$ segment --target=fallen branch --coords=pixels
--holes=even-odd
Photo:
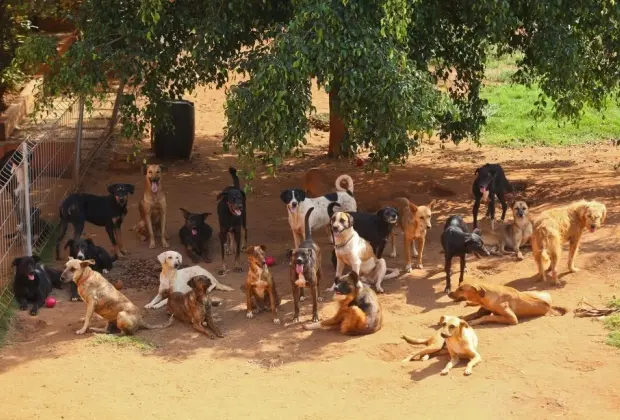
[[[574,317],[599,317],[611,315],[611,314],[620,312],[620,308],[610,308],[602,309],[596,308],[592,305],[587,302],[582,298],[574,312]]]

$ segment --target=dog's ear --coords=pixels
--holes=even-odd
[[[180,210],[182,213],[185,220],[187,220],[189,218],[190,214],[190,212],[183,208],[180,208]]]
[[[306,192],[302,189],[295,189],[295,193],[298,197],[298,201],[304,201],[306,197]]]
[[[145,175],[146,175],[148,166],[145,162],[142,166],[142,174]]]
[[[346,213],[348,220],[349,226],[352,227],[354,226],[354,220],[353,216],[349,213]]]
[[[328,205],[327,210],[328,216],[331,218],[333,216],[334,212],[334,207],[341,207],[339,203],[337,202],[330,202]]]
[[[351,271],[349,274],[350,278],[355,282],[358,282],[359,280],[359,276],[355,271]]]
[[[198,277],[192,277],[187,281],[187,285],[191,288],[195,288],[196,282],[196,278]]]
[[[280,195],[280,198],[283,203],[288,204],[287,197],[289,190],[283,190]]]
[[[249,246],[245,248],[244,252],[251,255],[254,253],[254,248],[253,246]]]
[[[37,255],[33,255],[32,257],[35,262],[37,263],[41,261],[41,258]]]
[[[92,239],[91,238],[87,238],[86,240],[85,238],[85,242],[89,245],[94,246],[94,243]]]
[[[482,232],[480,228],[475,228],[477,229],[474,229],[472,233],[478,235],[478,236],[482,236]]]
[[[160,263],[160,264],[164,264],[166,257],[166,255],[168,251],[165,251],[161,253],[157,256],[157,258]]]
[[[128,193],[133,195],[135,192],[135,186],[132,184],[124,184],[124,186]]]
[[[268,250],[267,249],[267,246],[262,244],[261,243],[260,248],[264,251]]]
[[[486,290],[483,286],[479,285],[473,285],[472,287],[481,298],[484,298],[486,294]]]
[[[514,199],[510,200],[509,205],[509,206],[511,209],[514,208],[515,204],[516,204],[517,200]]]
[[[443,314],[440,318],[439,323],[439,325],[442,325],[443,324],[445,320],[445,316]]]
[[[413,214],[417,213],[418,207],[418,206],[410,202],[408,204],[410,210]]]
[[[162,172],[166,171],[167,169],[167,167],[165,165],[161,164],[159,164],[159,167]]]
[[[433,199],[427,206],[432,212],[433,208],[435,205],[437,201],[436,199]]]
[[[223,191],[219,193],[216,198],[216,201],[220,201],[222,199],[228,198],[228,191]]]
[[[65,244],[64,249],[66,250],[68,248],[73,246],[75,242],[74,239],[69,239]]]
[[[97,264],[96,263],[96,261],[91,259],[86,260],[80,261],[80,266],[83,268],[85,268],[89,266]]]
[[[477,168],[474,173],[475,174],[479,174],[481,168]]]
[[[207,217],[211,215],[211,213],[207,212],[203,213],[200,214],[204,222],[205,219],[206,220]]]
[[[21,263],[22,257],[18,257],[14,259],[11,265],[15,267],[16,267]]]
[[[115,195],[117,189],[119,184],[112,184],[107,187],[107,191],[108,191],[110,195]]]
[[[291,249],[288,249],[285,254],[285,258],[290,260],[292,258],[293,254],[293,250],[294,251],[291,247]]]
[[[466,320],[461,319],[459,325],[459,329],[468,328],[470,328],[470,326]]]
[[[606,206],[602,204],[601,203],[602,209],[601,225],[605,221],[607,213]]]

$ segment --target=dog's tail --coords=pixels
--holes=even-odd
[[[402,335],[401,338],[405,341],[410,344],[414,344],[427,345],[430,340],[430,338],[420,339],[422,338],[413,338],[406,335]]]
[[[237,177],[237,172],[236,168],[232,167],[229,167],[229,172],[231,175],[233,180],[233,184],[235,188],[239,189],[240,187],[240,183],[238,175]]]
[[[306,213],[304,222],[305,230],[305,240],[312,239],[311,233],[311,228],[309,222],[309,220],[310,216],[314,209],[314,207],[310,207]]]
[[[166,323],[163,324],[153,325],[145,323],[144,322],[142,326],[146,329],[162,329],[171,326],[174,320],[174,315],[171,315],[169,319]]]
[[[332,202],[328,205],[327,210],[328,216],[331,218],[333,216],[334,212],[334,207],[336,206],[341,207],[340,203],[336,202]]]
[[[335,186],[337,190],[338,191],[342,192],[346,192],[351,196],[353,196],[354,189],[354,185],[352,177],[347,174],[343,174],[343,175],[338,176],[335,182]],[[342,181],[346,181],[347,185],[347,187],[343,187],[342,185]]]
[[[570,311],[567,309],[569,308],[557,306],[552,306],[550,311],[549,311],[547,315],[552,316],[563,316]]]
[[[210,290],[214,290],[212,289],[223,291],[231,291],[235,290],[231,287],[223,284],[218,281],[211,273],[206,270],[205,269],[203,275],[210,279],[211,283],[216,286],[212,286]]]

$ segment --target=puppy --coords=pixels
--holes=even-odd
[[[190,323],[195,330],[206,335],[211,339],[215,339],[215,336],[205,329],[206,325],[219,337],[224,337],[214,321],[212,315],[212,303],[210,299],[209,293],[215,286],[207,276],[196,276],[187,281],[187,285],[191,290],[185,293],[179,292],[171,292],[171,289],[164,291],[164,295],[167,299],[167,311],[172,315],[171,319],[174,318],[186,323]]]
[[[404,233],[404,251],[406,259],[405,271],[410,271],[412,267],[411,254],[411,249],[413,249],[413,256],[417,258],[415,268],[423,268],[422,261],[427,232],[431,227],[432,210],[437,200],[432,200],[427,206],[417,206],[404,197],[400,197],[395,199],[398,211],[400,226]],[[390,255],[394,259],[396,256],[395,235],[393,230],[391,235],[392,251]],[[416,249],[416,241],[418,250]]]
[[[184,226],[179,231],[179,235],[181,242],[185,247],[188,255],[195,264],[202,259],[207,263],[211,263],[209,242],[212,236],[213,229],[205,222],[206,218],[212,213],[191,213],[185,209],[181,208],[185,222]]]
[[[312,239],[312,234],[308,221],[315,208],[310,208],[306,211],[305,218],[305,240],[301,243],[299,247],[291,251],[291,258],[289,275],[292,286],[294,305],[294,312],[293,323],[299,322],[299,302],[303,299],[304,288],[310,288],[313,301],[313,311],[312,322],[318,322],[318,303],[321,299],[318,294],[321,278],[322,280],[321,253],[320,248]]]
[[[429,359],[431,355],[438,355],[447,353],[447,347],[444,339],[441,335],[441,331],[437,330],[431,337],[424,339],[413,338],[403,335],[400,337],[408,343],[417,345],[422,344],[426,346],[419,351],[408,356],[401,361],[406,362],[416,360],[420,360],[425,361]]]
[[[382,325],[382,308],[374,291],[366,286],[361,289],[357,287],[359,280],[358,275],[352,271],[348,275],[340,277],[337,281],[335,289],[334,299],[339,301],[339,309],[335,316],[330,319],[319,322],[315,322],[302,326],[307,330],[314,330],[322,328],[335,328],[339,327],[342,334],[351,335],[363,335],[375,333],[381,329]]]
[[[69,248],[69,254],[72,258],[80,260],[94,260],[95,264],[92,269],[103,274],[107,274],[113,267],[113,262],[117,260],[117,256],[110,256],[108,252],[101,246],[96,246],[90,237],[89,239],[80,238],[76,240],[70,238],[65,245],[65,249]],[[71,283],[71,301],[78,301],[79,297],[75,283]]]
[[[533,229],[531,220],[529,218],[529,209],[527,204],[523,201],[517,201],[512,204],[511,208],[513,213],[513,223],[509,224],[503,224],[496,233],[498,238],[498,253],[501,255],[506,254],[505,249],[507,247],[515,251],[518,260],[523,260],[523,255],[520,249],[521,245],[528,243],[532,234]]]
[[[70,222],[74,229],[73,240],[79,239],[83,233],[85,222],[89,222],[97,226],[104,226],[114,248],[114,254],[127,254],[122,245],[121,226],[127,213],[128,195],[134,193],[135,187],[131,184],[113,184],[108,186],[108,196],[99,196],[82,193],[75,193],[68,196],[59,207],[61,231],[56,243],[56,258],[60,260],[60,244],[66,233]]]
[[[27,310],[28,302],[33,303],[29,313],[33,316],[37,315],[39,308],[43,307],[46,299],[51,293],[53,287],[61,289],[60,272],[46,267],[40,263],[40,258],[37,256],[25,256],[13,259],[12,265],[15,269],[13,281],[13,293],[21,311]]]
[[[246,220],[247,214],[245,193],[240,187],[240,183],[236,169],[231,167],[229,171],[232,177],[234,186],[225,188],[217,197],[218,202],[217,209],[220,227],[219,236],[221,251],[221,256],[222,268],[217,272],[223,276],[227,270],[225,262],[225,253],[232,253],[232,244],[235,243],[235,253],[234,272],[242,272],[243,270],[239,263],[240,251],[247,243],[247,231]],[[243,244],[241,241],[241,229],[244,233],[243,238]]]
[[[333,285],[326,291],[333,291],[344,270],[345,264],[350,266],[355,273],[359,276],[360,282],[357,287],[362,288],[362,281],[375,287],[380,294],[384,291],[381,285],[383,281],[397,277],[400,271],[394,269],[390,274],[386,274],[388,269],[384,259],[376,257],[369,242],[359,236],[354,227],[354,220],[350,213],[342,212],[335,212],[331,218],[331,225],[334,238],[334,245],[337,259],[336,278]]]
[[[470,359],[463,375],[468,376],[472,374],[472,369],[483,360],[478,352],[478,339],[475,332],[466,321],[454,316],[441,316],[439,323],[441,328],[440,331],[441,337],[445,339],[447,348],[451,358],[445,367],[441,372],[441,375],[447,375],[454,366],[459,363],[461,357]]]
[[[499,198],[502,208],[501,220],[504,221],[507,208],[507,203],[505,198],[505,194],[513,192],[513,187],[507,179],[502,167],[498,164],[488,164],[488,163],[475,170],[476,177],[472,186],[472,190],[475,200],[473,210],[474,229],[478,228],[478,213],[481,201],[488,201],[488,207],[487,214],[491,219],[491,229],[494,230],[495,214],[495,197]]]
[[[280,324],[280,320],[277,317],[277,308],[280,304],[280,299],[277,293],[276,286],[265,260],[266,245],[250,246],[245,250],[248,255],[249,267],[245,290],[247,309],[246,318],[250,319],[261,310],[271,309],[274,324]]]
[[[455,291],[448,294],[450,298],[456,301],[464,300],[482,307],[477,312],[463,317],[471,326],[489,322],[513,325],[518,324],[520,318],[543,316],[547,314],[563,315],[567,312],[566,308],[552,306],[551,295],[547,292],[532,291],[520,292],[512,287],[488,284],[462,284]]]
[[[186,293],[190,291],[190,287],[186,284],[192,277],[199,276],[205,276],[215,285],[214,288],[221,291],[233,291],[231,287],[222,284],[207,270],[197,265],[186,268],[180,269],[182,262],[182,258],[181,254],[175,251],[164,251],[157,256],[158,260],[162,266],[162,270],[160,274],[160,283],[158,293],[151,302],[144,306],[147,309],[153,308],[157,309],[166,305],[167,301],[163,295],[165,290],[172,288],[174,292]]]
[[[169,327],[173,320],[172,315],[166,324],[156,325],[147,324],[143,319],[139,310],[134,304],[99,273],[89,267],[95,264],[94,260],[82,261],[69,257],[61,276],[63,282],[73,282],[77,285],[79,295],[86,304],[86,314],[83,327],[75,333],[79,335],[86,333],[88,330],[100,333],[112,333],[119,329],[122,335],[132,335],[140,329],[159,329]],[[90,322],[94,312],[108,322],[105,328],[89,328]]]
[[[594,233],[606,219],[606,206],[600,202],[580,200],[567,206],[543,211],[533,224],[533,232],[531,240],[532,252],[537,265],[541,280],[546,282],[546,274],[544,266],[550,264],[549,269],[554,285],[559,285],[557,269],[557,263],[561,254],[563,243],[569,242],[569,250],[568,267],[570,272],[577,272],[578,268],[574,265],[581,237],[585,228]]]
[[[309,219],[310,226],[310,230],[315,231],[317,228],[326,227],[329,233],[329,221],[330,217],[327,212],[328,205],[332,202],[338,202],[343,211],[357,211],[357,205],[353,193],[353,181],[351,177],[345,174],[338,177],[335,184],[337,191],[317,198],[306,198],[306,194],[304,190],[298,189],[288,189],[281,192],[280,199],[287,205],[288,213],[288,220],[293,235],[294,247],[298,248],[300,243],[305,239],[304,234],[304,222],[305,216],[309,208],[315,209],[313,217]],[[348,185],[346,189],[341,185],[345,180]],[[331,241],[332,237],[328,235]]]
[[[159,226],[162,246],[166,248],[170,246],[167,241],[166,224],[166,216],[167,208],[166,199],[162,183],[162,177],[163,165],[146,165],[143,170],[145,177],[145,182],[144,193],[139,205],[140,220],[135,229],[141,239],[144,243],[148,237],[149,243],[149,248],[154,250],[155,246],[154,228]]]
[[[444,226],[444,230],[441,236],[441,241],[445,256],[445,262],[446,282],[445,293],[451,292],[451,264],[452,258],[456,256],[460,257],[460,270],[459,285],[463,282],[466,265],[465,258],[467,253],[474,253],[479,259],[481,254],[486,256],[490,255],[489,251],[484,247],[480,229],[476,229],[470,234],[461,216],[454,215],[449,217]]]

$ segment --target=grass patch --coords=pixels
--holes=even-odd
[[[615,313],[606,318],[604,322],[605,327],[610,330],[606,342],[608,345],[620,348],[620,313]],[[620,298],[615,297],[608,303],[608,307],[613,308],[620,309]]]
[[[92,345],[112,345],[118,348],[134,348],[140,351],[145,352],[154,350],[157,346],[153,343],[137,336],[119,336],[102,334],[98,334],[93,338]]]
[[[6,344],[6,340],[11,326],[12,320],[15,314],[15,307],[13,303],[13,296],[12,292],[8,286],[0,296],[0,348]]]

